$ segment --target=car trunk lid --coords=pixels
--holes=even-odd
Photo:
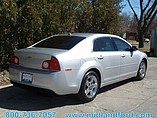
[[[56,57],[58,55],[63,53],[67,51],[67,50],[54,49],[44,48],[36,48],[32,47],[34,48],[27,48],[19,50],[18,50],[14,52],[15,54],[19,59],[19,65],[25,67],[36,69],[42,69],[42,63],[46,60],[51,60],[52,55],[53,56]]]

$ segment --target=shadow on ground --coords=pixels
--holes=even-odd
[[[84,103],[78,100],[75,95],[57,96],[58,95],[50,96],[43,96],[36,94],[36,93],[24,90],[23,89],[12,86],[8,87],[0,89],[0,108],[2,108],[12,110],[27,111],[31,111],[44,110],[59,107],[70,105],[84,104]],[[132,81],[132,79],[130,79],[108,86],[101,88],[99,94],[100,94],[103,92],[110,90],[119,86],[121,86]]]

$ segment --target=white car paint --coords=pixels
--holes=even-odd
[[[133,77],[136,77],[141,62],[144,58],[147,62],[147,55],[137,50],[135,51],[109,51],[99,52],[101,51],[93,52],[93,43],[97,38],[104,37],[114,37],[119,39],[127,43],[131,48],[131,45],[123,39],[117,36],[108,34],[96,34],[72,33],[71,36],[80,36],[87,37],[69,50],[44,48],[33,47],[37,44],[47,39],[47,38],[27,48],[19,50],[14,51],[15,56],[19,57],[19,65],[15,64],[11,64],[10,69],[10,75],[11,81],[23,85],[32,86],[34,87],[48,89],[53,91],[57,94],[61,95],[68,94],[75,94],[79,92],[84,75],[90,70],[95,69],[99,71],[101,77],[101,81],[100,86],[101,87],[117,82]],[[46,70],[42,69],[42,62],[45,60],[49,60],[52,56],[56,57],[59,62],[61,70],[60,71]],[[27,73],[32,75],[33,79],[32,83],[21,82],[22,75],[21,77],[21,73]],[[67,36],[70,34],[60,34],[55,36]]]

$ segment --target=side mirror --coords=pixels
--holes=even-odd
[[[131,47],[132,51],[135,51],[139,49],[135,46],[133,46]]]
[[[136,46],[132,46],[131,48],[124,49],[127,51],[132,51],[130,52],[138,50]]]

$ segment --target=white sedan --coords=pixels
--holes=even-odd
[[[101,87],[134,77],[137,80],[143,80],[146,74],[147,64],[147,55],[144,53],[139,51],[133,46],[120,37],[113,35],[107,34],[73,33],[67,34],[60,34],[52,36],[42,40],[27,48],[14,51],[11,55],[10,75],[11,81],[14,85],[19,87],[51,90],[52,91],[59,95],[72,94],[77,94],[81,100],[88,102],[93,100],[96,96],[98,92]]]

